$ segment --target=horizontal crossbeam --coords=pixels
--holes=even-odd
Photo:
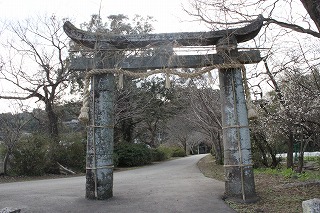
[[[253,39],[259,32],[263,24],[263,16],[261,15],[255,20],[254,20],[249,24],[243,27],[238,28],[214,31],[206,32],[192,32],[172,33],[150,34],[121,35],[113,35],[109,33],[89,32],[77,28],[67,20],[63,27],[65,32],[73,41],[89,48],[94,49],[97,43],[99,49],[133,49],[149,47],[155,47],[173,43],[178,46],[199,46],[216,45],[219,40],[225,38],[233,36],[238,43],[244,42]]]
[[[215,54],[209,54],[207,55],[187,55],[181,56],[177,55],[167,56],[160,56],[136,57],[132,56],[128,57],[120,58],[116,60],[116,67],[128,70],[145,70],[167,68],[199,68],[208,66],[224,64],[227,61],[221,55]],[[116,68],[107,65],[111,63],[99,63],[102,67],[94,67],[94,59],[90,58],[81,57],[79,58],[72,58],[71,60],[70,69],[76,71],[81,71],[90,70],[95,68],[100,69],[109,69]],[[258,50],[252,50],[250,51],[246,51],[238,52],[236,56],[233,56],[232,60],[238,63],[245,64],[258,63],[262,59]]]

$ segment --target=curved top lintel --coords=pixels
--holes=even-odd
[[[220,39],[230,36],[234,36],[238,43],[244,42],[253,39],[259,32],[263,24],[263,16],[259,15],[257,19],[254,20],[249,24],[243,27],[216,31],[202,32],[193,32],[171,33],[149,34],[121,35],[111,35],[107,33],[95,33],[81,30],[77,28],[72,24],[69,21],[65,22],[63,27],[66,34],[74,41],[82,45],[93,49],[98,42],[101,48],[115,48],[119,49],[136,48],[141,48],[149,46],[158,46],[172,42],[174,42],[181,46],[199,46],[216,45]]]

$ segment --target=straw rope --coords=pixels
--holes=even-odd
[[[95,75],[110,74],[115,74],[119,76],[119,88],[122,88],[123,80],[123,75],[125,75],[134,78],[145,78],[151,75],[163,73],[166,74],[166,88],[168,88],[170,84],[169,79],[169,75],[176,75],[182,78],[194,78],[210,72],[213,69],[222,69],[239,68],[243,69],[244,65],[240,63],[234,62],[236,63],[225,64],[221,64],[209,66],[199,71],[193,73],[179,72],[179,71],[167,68],[154,70],[146,72],[134,72],[118,68],[110,69],[93,69],[87,72],[85,77],[84,88],[83,106],[82,107],[78,119],[83,123],[87,123],[89,120],[89,103],[90,93],[89,89],[90,81],[91,77]]]

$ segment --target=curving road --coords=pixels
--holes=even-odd
[[[224,203],[220,198],[224,191],[224,183],[219,181],[207,178],[203,176],[195,164],[205,155],[195,155],[161,163],[133,170],[118,172],[114,174],[114,197],[105,201],[94,201],[85,199],[85,177],[54,179],[0,184],[0,210],[5,207],[20,208],[22,213],[27,212],[38,213],[36,212],[57,213],[61,212],[110,213],[138,213],[142,212],[161,213],[188,213],[213,212],[222,213],[235,212]]]

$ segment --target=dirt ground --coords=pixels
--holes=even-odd
[[[280,175],[270,174],[265,174],[258,172],[260,173],[255,173],[256,192],[260,199],[259,201],[253,204],[242,204],[226,201],[230,206],[238,212],[245,213],[263,212],[268,213],[302,213],[302,201],[320,197],[320,181],[300,181],[297,179],[286,179]],[[208,155],[208,156],[200,160],[198,164],[199,168],[205,176],[223,181],[223,166],[215,164],[212,156]]]

